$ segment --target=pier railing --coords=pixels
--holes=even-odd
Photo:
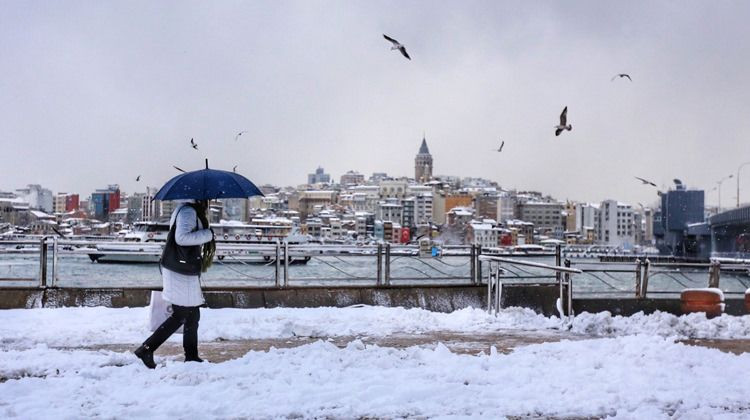
[[[493,280],[504,284],[537,282],[572,285],[566,278],[576,277],[575,295],[579,297],[626,297],[642,299],[654,296],[675,296],[684,288],[712,286],[722,288],[726,294],[742,294],[750,285],[749,264],[714,260],[710,263],[655,263],[646,258],[630,263],[562,259],[562,254],[558,249],[553,264],[542,264],[524,259],[525,255],[506,256],[488,255],[478,246],[451,248],[440,257],[420,255],[419,247],[389,244],[362,246],[345,245],[291,244],[280,242],[275,244],[222,244],[217,251],[216,269],[211,269],[203,279],[204,285],[235,287],[292,287],[354,285],[382,287],[412,285],[486,285],[492,272]],[[90,264],[88,254],[104,253],[133,255],[132,251],[96,250],[102,242],[70,240],[52,236],[33,240],[0,240],[0,287],[158,287],[161,283],[156,264],[125,267],[114,264]],[[115,244],[143,245],[143,250],[137,254],[157,261],[162,249],[157,244],[143,243],[109,242]],[[136,281],[128,283],[128,276],[142,276]],[[502,264],[502,270],[496,271],[494,264]],[[578,270],[569,272],[563,268]],[[568,300],[561,296],[563,304]]]

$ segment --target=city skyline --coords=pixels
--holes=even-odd
[[[595,201],[612,197],[630,203],[656,201],[655,189],[640,185],[633,177],[643,176],[665,189],[675,177],[706,191],[708,204],[717,204],[716,181],[735,173],[749,151],[750,124],[742,112],[750,91],[744,72],[750,56],[744,42],[749,4],[651,3],[606,4],[586,2],[569,5],[483,2],[460,4],[421,2],[398,4],[399,15],[392,14],[394,3],[328,3],[329,7],[317,7],[315,3],[201,3],[120,5],[91,2],[61,3],[5,4],[0,34],[7,41],[0,59],[5,70],[0,105],[1,140],[4,175],[0,190],[13,190],[34,182],[56,191],[90,191],[117,182],[125,192],[161,185],[176,173],[172,165],[198,170],[207,156],[212,167],[237,170],[259,184],[298,185],[314,167],[322,166],[336,178],[350,169],[409,176],[424,131],[435,161],[434,173],[493,179],[505,188],[543,191],[561,200]],[[388,33],[407,45],[412,61],[391,53],[381,33]],[[553,128],[564,105],[574,129],[556,139]],[[722,207],[734,205],[734,179],[723,183]],[[741,196],[750,201],[750,174],[743,173]],[[507,142],[502,153],[491,153],[501,138]],[[633,82],[610,77],[623,72],[631,74]],[[189,147],[189,138],[195,138],[200,150]]]

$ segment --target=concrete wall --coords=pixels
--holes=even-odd
[[[487,285],[474,286],[372,287],[336,287],[274,288],[231,288],[222,289],[206,288],[204,292],[208,307],[215,308],[332,307],[342,307],[359,304],[391,307],[420,308],[438,312],[449,312],[469,307],[486,309]],[[128,307],[143,307],[149,304],[151,289],[93,288],[0,288],[0,309],[83,306]],[[591,298],[573,300],[574,313],[608,311],[615,315],[631,315],[638,312],[651,313],[657,310],[679,315],[681,311],[679,299]],[[549,284],[509,285],[504,287],[501,300],[502,307],[519,306],[529,308],[546,316],[557,315],[555,303],[559,295],[559,287]],[[743,298],[726,298],[725,313],[735,315],[747,315]]]

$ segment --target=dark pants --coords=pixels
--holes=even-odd
[[[175,305],[171,305],[172,309],[172,313],[170,317],[166,319],[144,343],[147,348],[154,351],[162,344],[182,325],[184,325],[183,334],[183,346],[186,358],[191,358],[198,357],[198,341],[197,334],[200,316],[199,307],[187,307]]]

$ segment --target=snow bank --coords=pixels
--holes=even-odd
[[[164,366],[148,371],[134,356],[105,352],[51,349],[41,345],[23,351],[15,350],[0,351],[0,375],[11,379],[0,384],[0,417],[45,418],[135,418],[314,418],[375,418],[476,416],[481,418],[611,416],[626,418],[740,418],[749,412],[750,354],[736,355],[699,347],[686,346],[661,337],[643,335],[541,344],[517,348],[513,353],[472,356],[452,353],[440,344],[433,349],[414,347],[400,349],[366,346],[357,339],[342,349],[322,341],[300,347],[248,353],[244,357],[219,364],[194,364],[156,358]]]
[[[380,337],[395,334],[415,334],[445,331],[480,334],[510,330],[541,330],[562,328],[558,317],[545,317],[523,308],[507,308],[495,318],[482,310],[469,308],[449,313],[439,313],[418,309],[361,306],[348,308],[206,309],[202,310],[199,337],[203,341],[242,339],[287,338],[296,336],[313,337]],[[146,308],[125,308],[117,309],[98,307],[92,308],[21,309],[0,311],[0,348],[32,347],[40,343],[53,347],[87,346],[120,343],[140,343],[149,335]],[[741,317],[725,315],[710,319],[699,313],[681,316],[658,312],[650,315],[638,314],[629,317],[615,316],[605,312],[594,314],[584,313],[575,317],[567,327],[571,332],[592,336],[613,336],[643,334],[682,338],[750,338],[750,315]],[[180,336],[173,336],[170,340],[180,342]]]

